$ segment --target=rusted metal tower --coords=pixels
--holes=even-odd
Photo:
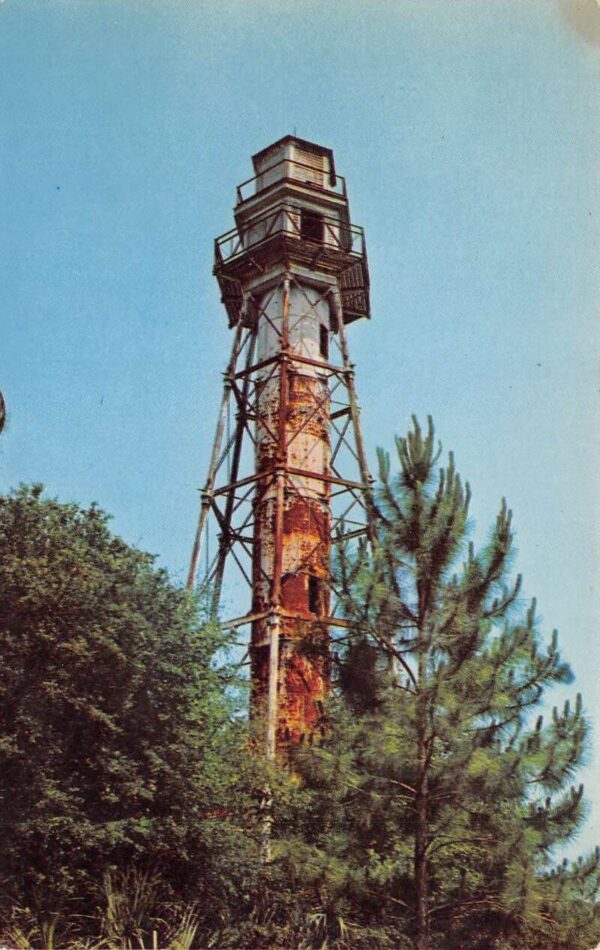
[[[363,230],[351,224],[344,178],[336,174],[332,150],[289,135],[253,156],[254,177],[238,187],[234,229],[215,240],[215,272],[234,337],[208,475],[201,497],[201,508],[187,586],[195,586],[203,543],[206,556],[201,587],[212,590],[213,611],[218,609],[224,587],[237,589],[226,573],[233,566],[251,589],[251,610],[222,624],[229,628],[251,625],[250,650],[253,712],[264,716],[266,751],[271,756],[288,743],[309,742],[322,726],[322,705],[329,688],[329,630],[345,623],[335,615],[335,592],[330,578],[332,541],[370,535],[372,505],[371,484],[361,435],[353,372],[346,341],[346,325],[369,314],[369,280]],[[218,528],[213,534],[214,557],[209,556],[211,519]],[[231,421],[230,406],[235,405],[235,421]]]

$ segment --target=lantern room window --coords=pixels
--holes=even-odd
[[[322,242],[324,235],[324,225],[322,215],[302,208],[300,218],[300,233],[302,238],[317,242]]]

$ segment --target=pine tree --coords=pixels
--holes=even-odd
[[[552,872],[555,849],[573,836],[585,813],[581,787],[570,787],[586,746],[587,726],[580,697],[546,719],[538,713],[548,687],[571,682],[572,673],[559,654],[556,630],[545,647],[538,632],[535,601],[523,610],[519,600],[521,580],[508,581],[512,540],[511,513],[503,502],[486,546],[478,552],[469,541],[469,489],[457,474],[452,456],[439,473],[432,422],[424,435],[416,421],[407,438],[395,441],[400,471],[392,476],[390,457],[380,452],[377,550],[340,551],[339,584],[352,633],[340,649],[340,686],[349,712],[334,720],[328,742],[314,754],[299,757],[307,785],[326,790],[336,820],[328,826],[313,807],[311,846],[343,865],[334,887],[340,900],[349,900],[355,924],[377,925],[398,945],[409,936],[417,949],[443,948],[590,947],[599,934],[594,902],[598,884],[598,856]],[[568,919],[578,922],[567,938]]]

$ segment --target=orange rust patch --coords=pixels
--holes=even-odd
[[[287,744],[309,741],[322,729],[323,705],[330,687],[327,628],[316,618],[329,615],[330,533],[329,484],[316,478],[286,476],[283,497],[283,518],[280,556],[276,557],[276,497],[274,484],[264,485],[254,504],[253,611],[259,612],[278,607],[294,614],[297,619],[283,616],[281,620],[278,680],[278,717],[277,742],[280,749]],[[285,423],[286,458],[280,458],[278,441],[280,406],[279,379],[273,378],[258,387],[258,409],[256,467],[257,473],[266,472],[278,461],[319,476],[326,473],[329,457],[329,403],[326,383],[320,378],[291,371],[288,375],[287,405]],[[255,714],[264,707],[268,693],[269,669],[269,626],[264,618],[252,625],[251,669],[252,673],[252,709]],[[276,564],[281,564],[280,600],[273,601],[273,574]]]
[[[301,430],[317,438],[328,442],[328,412],[329,408],[326,390],[323,382],[312,377],[295,374],[290,376],[289,385],[288,407],[286,421],[288,430],[291,434]]]
[[[307,580],[305,576],[301,574],[286,574],[282,580],[282,604],[286,609],[291,610],[306,611],[308,606]]]
[[[327,658],[315,652],[311,655],[305,655],[306,642],[302,641],[297,647],[291,643],[286,644],[283,654],[282,661],[284,675],[281,690],[278,730],[278,737],[280,744],[310,741],[323,725],[323,707],[329,688],[329,664]]]

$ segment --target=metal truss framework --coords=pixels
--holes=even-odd
[[[255,512],[266,492],[277,487],[274,524],[282,524],[285,498],[303,495],[298,480],[314,480],[326,487],[331,513],[328,525],[329,536],[318,541],[328,545],[363,537],[373,542],[373,491],[361,433],[353,364],[350,360],[338,283],[309,298],[302,284],[288,271],[259,303],[249,291],[242,301],[241,318],[235,326],[231,354],[226,370],[218,420],[206,481],[201,491],[201,505],[187,582],[188,587],[210,596],[211,613],[216,616],[221,602],[226,564],[233,564],[251,592],[257,571],[252,549],[255,542]],[[290,621],[300,630],[316,623],[306,619],[306,614],[283,609],[281,599],[282,531],[275,532],[274,576],[265,578],[271,592],[265,610],[250,612],[222,621],[222,629],[234,629],[265,620],[271,632],[269,707],[276,703],[277,650],[273,637],[278,638],[283,622],[289,630]],[[321,361],[291,350],[288,343],[290,330],[289,297],[291,287],[304,296],[307,308],[316,309],[329,295],[333,295],[331,312],[338,315],[330,334],[331,353]],[[302,431],[324,410],[328,419],[330,450],[328,470],[317,474],[300,464],[290,465],[288,449]],[[321,387],[314,391],[300,427],[291,432],[286,429],[285,417],[290,391],[290,379],[308,369],[321,380]],[[279,417],[275,423],[260,412],[260,389],[272,379],[279,388]],[[267,321],[278,340],[276,352],[264,360],[256,361],[256,343],[260,321]],[[272,443],[271,462],[265,467],[255,467],[257,425]],[[336,594],[330,574],[331,606],[326,616],[319,616],[319,629],[348,626],[342,617],[336,616]],[[283,319],[277,326],[267,312],[270,300],[279,291],[283,296]],[[274,724],[267,739],[267,752],[275,753]],[[215,553],[209,552],[209,537],[217,538]]]

